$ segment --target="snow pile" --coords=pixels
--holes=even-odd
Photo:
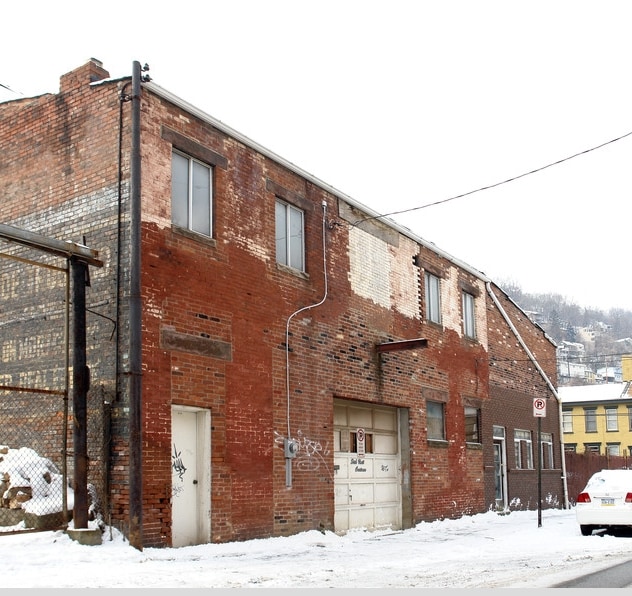
[[[25,512],[37,515],[44,515],[61,512],[63,508],[63,477],[53,462],[46,458],[40,456],[32,449],[25,447],[12,449],[4,445],[0,447],[0,508],[13,509],[21,509]],[[73,490],[67,486],[66,490],[68,510],[73,508]]]

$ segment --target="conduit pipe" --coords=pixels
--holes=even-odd
[[[328,292],[327,260],[326,255],[326,213],[327,205],[324,199],[322,203],[323,214],[322,219],[322,239],[323,261],[324,287],[324,293],[322,299],[317,303],[303,307],[292,313],[288,318],[286,324],[286,338],[285,342],[286,352],[286,378],[287,428],[287,436],[285,440],[286,464],[286,486],[291,486],[291,460],[288,456],[289,452],[287,447],[288,443],[292,441],[291,435],[290,412],[290,375],[289,354],[290,350],[289,346],[290,324],[291,320],[297,315],[305,311],[319,306],[323,304],[327,298]]]
[[[519,332],[504,309],[497,297],[492,290],[490,282],[486,282],[486,287],[487,291],[497,308],[527,354],[530,360],[546,383],[557,401],[559,416],[559,432],[562,472],[564,495],[564,506],[567,510],[569,507],[567,479],[564,453],[563,434],[563,418],[562,405],[556,389],[522,338]],[[537,449],[541,449],[540,444]]]

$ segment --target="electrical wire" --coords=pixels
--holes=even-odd
[[[7,85],[0,83],[0,86],[8,91],[17,95],[23,95],[22,93],[13,89]]]
[[[493,184],[488,185],[474,190],[445,199],[419,206],[374,216],[359,220],[353,223],[352,227],[357,225],[362,222],[410,212],[445,203],[477,193],[497,187],[555,166],[580,156],[604,147],[632,135],[632,130],[630,132],[596,146],[590,148],[556,161],[524,173]]]
[[[626,352],[590,354],[585,354],[581,356],[577,355],[568,355],[564,361],[569,361],[573,362],[577,361],[581,363],[597,363],[606,361],[615,358],[630,355],[631,351]],[[527,358],[495,358],[489,358],[489,362],[526,362],[530,360]],[[555,361],[559,361],[559,357],[554,357],[552,358],[539,358],[538,360],[542,362]]]

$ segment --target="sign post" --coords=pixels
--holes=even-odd
[[[542,418],[546,416],[546,399],[542,398],[534,398],[533,403],[533,411],[534,417],[537,417],[538,421],[537,444],[537,455],[538,477],[538,527],[542,527],[541,494],[542,490],[541,473],[542,466],[541,425]]]

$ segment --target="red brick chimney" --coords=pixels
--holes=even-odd
[[[109,72],[103,68],[102,62],[92,57],[87,63],[65,74],[60,77],[60,92],[65,93],[79,88],[90,83],[111,77]]]

